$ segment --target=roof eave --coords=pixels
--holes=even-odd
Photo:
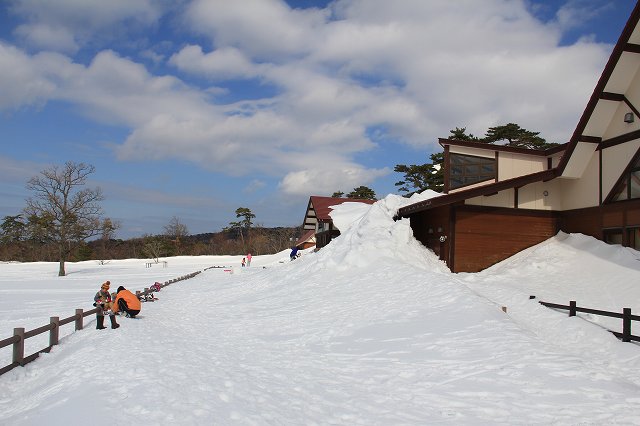
[[[640,19],[640,1],[634,8],[609,58],[583,113],[570,140],[566,150],[558,165],[558,175],[562,174],[577,144],[583,136],[583,133],[594,111],[615,68],[623,53],[628,42]]]
[[[398,210],[397,217],[407,217],[412,214],[438,207],[451,204],[475,197],[493,194],[508,189],[521,187],[535,182],[552,180],[558,176],[558,169],[554,168],[547,170],[514,178],[453,193],[447,194],[403,207]]]

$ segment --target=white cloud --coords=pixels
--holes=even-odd
[[[589,21],[605,10],[613,7],[611,3],[603,4],[597,4],[592,0],[567,0],[566,3],[561,6],[556,13],[555,18],[551,23],[551,25],[557,25],[560,30],[565,31],[578,27],[584,26],[585,22]]]
[[[67,28],[41,24],[26,24],[18,26],[15,31],[16,35],[23,39],[28,45],[47,48],[55,51],[68,52],[72,53],[77,51],[79,47],[72,32]]]
[[[329,167],[317,168],[313,168],[291,172],[286,174],[280,183],[280,187],[283,192],[293,195],[310,195],[310,190],[314,194],[324,194],[329,195],[338,190],[345,192],[349,192],[353,188],[363,185],[368,185],[376,179],[390,173],[389,168],[377,169],[367,169],[355,164],[345,164],[341,166],[336,166],[334,162]]]
[[[268,185],[263,181],[257,179],[253,179],[243,190],[244,193],[250,193],[248,194],[254,193],[260,190]]]
[[[81,46],[98,38],[112,40],[118,36],[137,31],[141,27],[153,25],[158,21],[167,5],[163,5],[161,1],[149,0],[58,0],[54,1],[44,0],[21,0],[11,2],[11,13],[24,18],[27,22],[16,29],[16,35],[29,45],[38,49],[45,49],[73,53]]]
[[[404,144],[431,149],[456,126],[480,136],[491,126],[514,121],[554,142],[564,142],[572,132],[609,54],[608,47],[583,40],[571,46],[559,47],[562,26],[545,24],[534,19],[520,0],[438,1],[337,0],[329,10],[291,10],[281,1],[254,0],[239,2],[194,0],[185,11],[185,25],[207,39],[210,51],[191,42],[173,54],[169,62],[182,72],[214,81],[217,87],[203,87],[170,75],[156,76],[142,65],[111,50],[100,51],[87,66],[60,54],[42,53],[32,56],[12,46],[0,43],[0,109],[8,110],[43,103],[51,99],[71,103],[96,120],[130,128],[130,134],[116,152],[121,160],[178,159],[190,161],[204,168],[237,176],[255,172],[283,178],[279,187],[286,193],[300,194],[313,188],[326,193],[374,182],[390,170],[364,166],[355,160],[357,154],[378,149],[379,144]],[[162,13],[159,4],[152,1],[124,2],[90,2],[93,6],[111,9],[105,18],[92,17],[88,25],[95,35],[113,24],[133,20],[151,26]],[[45,12],[54,8],[45,0],[28,0],[22,12],[43,6],[30,23],[75,31],[72,40],[80,44],[85,36],[75,23],[89,12],[85,6],[67,16],[56,10],[47,18]],[[235,83],[250,78],[273,88],[264,99],[243,99],[224,105],[217,102],[221,95],[233,96],[232,86],[226,87],[227,78]],[[77,3],[64,0],[60,10],[67,10]],[[62,49],[66,39],[60,35],[56,44]],[[374,138],[371,129],[380,129]]]
[[[211,79],[238,78],[250,78],[257,75],[256,67],[240,50],[230,47],[221,48],[205,55],[200,46],[190,45],[185,47],[179,52],[170,58],[169,63],[184,71],[205,76]]]
[[[13,110],[28,106],[38,106],[43,104],[52,94],[55,90],[55,84],[44,76],[41,70],[34,66],[34,62],[33,58],[16,48],[12,46],[0,42],[0,73],[2,76],[0,79],[0,110]]]
[[[314,39],[313,34],[316,29],[324,24],[328,12],[316,9],[307,10],[291,9],[281,0],[251,0],[237,1],[215,0],[193,0],[186,13],[186,19],[193,28],[211,37],[217,47],[232,46],[247,52],[252,56],[272,60],[274,56],[279,56],[307,52],[312,48],[308,43]]]
[[[0,180],[4,183],[19,183],[24,185],[31,177],[38,174],[39,171],[48,168],[49,166],[31,161],[22,161],[6,156],[0,155]]]

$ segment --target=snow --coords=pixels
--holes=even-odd
[[[330,213],[344,233],[318,252],[307,251],[297,260],[289,262],[288,251],[268,256],[254,256],[251,267],[240,268],[241,256],[168,258],[168,267],[145,268],[145,259],[116,260],[103,265],[93,262],[68,263],[68,277],[56,277],[56,263],[0,263],[0,340],[12,335],[14,327],[35,328],[48,323],[50,316],[70,317],[76,308],[91,309],[92,297],[105,279],[134,291],[199,270],[197,277],[170,285],[157,294],[159,301],[143,304],[140,319],[118,318],[120,329],[95,330],[95,317],[85,318],[85,329],[74,333],[72,324],[61,327],[61,344],[25,367],[18,367],[0,377],[0,425],[128,424],[149,425],[402,425],[563,425],[640,424],[640,345],[620,342],[605,327],[621,332],[621,320],[584,315],[575,317],[538,305],[537,300],[566,304],[573,299],[581,306],[621,312],[624,306],[640,313],[640,253],[577,234],[561,234],[478,274],[455,274],[413,238],[408,220],[392,221],[398,206],[418,200],[391,196],[372,205],[341,204]],[[47,333],[27,340],[27,354],[47,345]],[[0,367],[11,362],[11,347],[0,350]]]

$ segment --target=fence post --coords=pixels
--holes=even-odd
[[[76,309],[75,311],[76,313],[75,330],[78,331],[83,329],[83,309]]]
[[[24,353],[24,343],[25,339],[24,336],[25,332],[25,328],[14,328],[14,336],[18,336],[19,340],[13,344],[13,363],[17,363],[19,365],[23,365]]]
[[[59,317],[50,317],[50,322],[53,326],[50,332],[49,346],[54,346],[58,344],[59,342]]]
[[[569,316],[571,317],[576,316],[576,301],[570,301]]]
[[[625,342],[630,342],[631,340],[631,308],[623,308],[623,324],[622,341]]]

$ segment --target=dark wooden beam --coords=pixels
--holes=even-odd
[[[629,52],[636,53],[640,53],[640,46],[639,44],[631,43],[626,43],[623,48],[624,51]]]
[[[616,101],[621,102],[625,100],[625,98],[624,94],[615,93],[609,92],[602,92],[600,96],[600,99],[612,101]]]
[[[626,97],[625,95],[624,100],[625,104],[633,111],[637,118],[638,117],[640,120],[640,113],[636,107],[630,102]]]
[[[592,143],[599,144],[602,140],[602,138],[600,137],[591,136],[585,135],[581,135],[579,139],[578,140],[579,142]]]

